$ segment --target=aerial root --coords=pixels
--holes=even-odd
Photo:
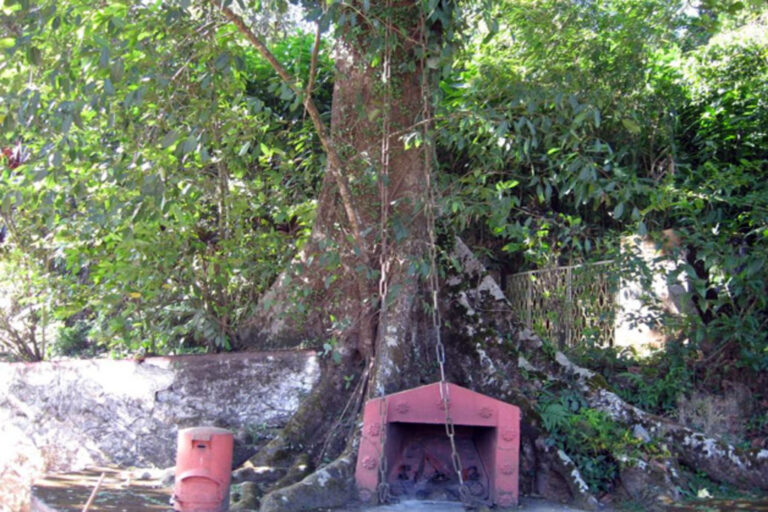
[[[272,491],[264,497],[261,503],[260,512],[302,512],[320,509],[335,508],[343,506],[355,500],[354,471],[354,453],[350,447],[339,457],[329,464],[310,474],[297,483]]]

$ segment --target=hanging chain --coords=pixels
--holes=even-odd
[[[429,286],[432,299],[432,325],[436,340],[435,347],[440,376],[439,390],[441,403],[445,413],[445,431],[450,443],[451,453],[451,462],[459,483],[459,496],[462,502],[469,504],[471,500],[471,494],[464,480],[461,459],[456,445],[455,434],[455,424],[451,415],[450,388],[446,378],[445,370],[446,354],[441,335],[441,320],[438,297],[439,293],[439,280],[437,262],[437,243],[435,231],[436,217],[435,213],[436,203],[436,192],[431,180],[432,170],[431,147],[428,143],[428,123],[424,123],[423,128],[424,159],[425,175],[428,200],[425,208],[428,233],[428,251],[430,263]],[[430,115],[428,87],[429,87],[428,67],[425,61],[427,53],[426,26],[423,9],[421,13],[421,42],[423,50],[422,55],[422,119],[429,119]]]
[[[437,269],[436,244],[434,229],[434,221],[433,204],[427,205],[428,218],[430,268],[430,277],[429,281],[432,298],[432,325],[436,340],[435,347],[440,376],[439,390],[441,403],[445,413],[445,431],[450,443],[451,451],[451,460],[453,468],[458,478],[460,496],[463,500],[468,490],[463,479],[461,459],[456,446],[455,437],[455,425],[451,415],[450,388],[445,376],[445,364],[446,358],[445,349],[441,335],[441,321],[438,302],[439,286]],[[430,204],[433,199],[430,191]],[[426,185],[430,186],[429,179]]]
[[[390,263],[388,251],[389,196],[390,138],[390,114],[389,110],[391,103],[391,20],[392,0],[387,0],[387,25],[385,33],[385,47],[382,71],[382,79],[385,89],[385,96],[384,113],[382,125],[381,158],[381,172],[379,178],[380,224],[381,241],[379,262],[380,266],[379,293],[380,306],[379,319],[381,332],[385,333],[387,328],[388,306],[388,278]],[[387,432],[388,428],[387,420],[388,406],[386,398],[382,396],[379,400],[380,434],[381,441],[378,465],[379,482],[377,488],[379,504],[389,503],[392,498],[388,481],[388,464],[386,453]]]
[[[381,442],[378,470],[379,476],[379,483],[377,487],[379,503],[382,504],[389,502],[391,500],[390,487],[388,480],[388,464],[386,455],[387,429],[387,411],[388,405],[385,396],[379,399],[379,413],[381,424],[381,430],[380,434]]]
[[[436,255],[436,243],[434,231],[434,218],[432,213],[429,220],[430,258],[430,284],[432,299],[432,316],[433,328],[436,338],[436,354],[440,375],[439,391],[441,403],[445,413],[445,431],[450,443],[451,453],[451,462],[459,483],[459,496],[462,502],[468,502],[471,497],[467,486],[464,482],[461,459],[455,442],[455,425],[451,413],[450,388],[445,375],[445,364],[446,358],[444,345],[441,336],[441,323],[438,300],[439,287],[437,274]],[[427,209],[431,211],[431,204]]]

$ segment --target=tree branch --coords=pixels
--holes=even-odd
[[[317,70],[317,63],[321,39],[321,31],[320,26],[318,23],[316,30],[314,43],[312,51],[308,81],[305,92],[305,97],[311,98]]]
[[[257,35],[247,26],[242,18],[220,2],[216,0],[210,0],[212,4],[222,12],[238,29],[269,63],[288,87],[298,96],[303,98],[303,105],[309,114],[322,145],[329,159],[329,169],[337,184],[344,208],[352,229],[352,233],[361,255],[366,254],[365,246],[360,227],[361,223],[359,214],[353,203],[350,187],[345,175],[342,171],[344,167],[340,157],[322,120],[319,112],[310,95],[304,93],[300,87],[298,81],[287,72]]]

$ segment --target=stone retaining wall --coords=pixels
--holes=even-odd
[[[284,351],[280,352],[149,358],[142,360],[79,360],[39,363],[0,363],[0,512],[18,512],[25,509],[30,481],[45,472],[78,470],[89,465],[115,464],[124,467],[168,467],[174,464],[176,435],[179,428],[201,425],[215,425],[242,432],[255,432],[268,427],[281,427],[297,407],[301,397],[311,389],[319,374],[317,355],[306,351]]]

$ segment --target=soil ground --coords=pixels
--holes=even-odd
[[[168,504],[172,490],[154,475],[142,480],[142,471],[127,471],[114,468],[93,468],[86,471],[59,475],[50,475],[36,483],[33,489],[33,499],[46,508],[38,506],[37,510],[46,510],[54,512],[80,512],[101,474],[106,474],[103,483],[89,512],[172,512]],[[710,499],[680,504],[673,504],[668,507],[669,512],[728,512],[735,511],[768,512],[768,500],[764,498],[754,500],[740,499],[732,500]],[[464,512],[464,506],[455,502],[421,501],[409,500],[394,504],[376,507],[339,509],[335,512]],[[523,512],[580,512],[581,509],[536,498],[522,497],[518,511]]]
[[[36,483],[33,489],[34,498],[56,512],[80,512],[102,472],[106,475],[89,512],[145,511],[170,512],[169,501],[171,489],[156,479],[150,478],[143,480],[128,477],[135,472],[121,470],[116,468],[94,468],[86,471],[59,475],[50,475]],[[423,501],[409,500],[395,504],[375,507],[343,509],[336,512],[462,512],[466,509],[460,504],[455,502]],[[538,499],[528,498],[521,498],[520,512],[580,512],[578,509]]]
[[[129,477],[132,472],[111,468],[94,468],[79,472],[47,476],[34,484],[32,491],[33,509],[46,510],[44,507],[56,512],[80,512],[87,501],[101,474],[104,473],[105,477],[88,512],[116,512],[120,511],[135,512],[143,511],[150,512],[168,512],[171,493],[170,488],[164,488],[159,480],[150,478],[140,480]]]
[[[347,509],[339,512],[464,512],[465,508],[460,503],[452,502],[440,502],[408,500],[395,504],[362,509]],[[553,503],[545,500],[529,498],[521,498],[520,506],[518,510],[521,512],[578,512],[582,510],[564,505]]]

